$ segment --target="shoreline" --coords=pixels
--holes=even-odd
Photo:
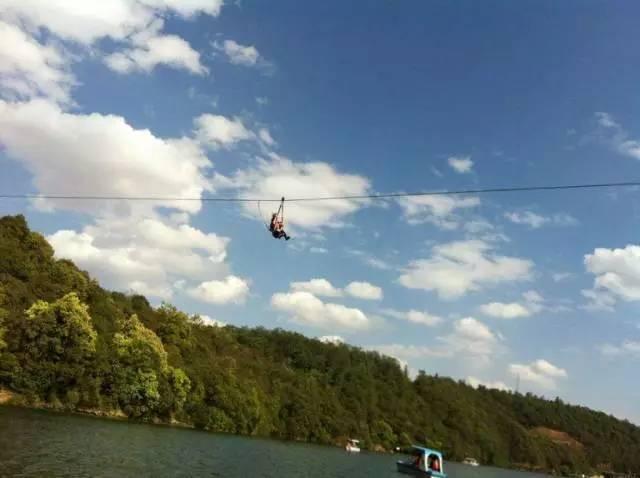
[[[344,447],[338,444],[327,444],[311,442],[300,440],[291,440],[275,437],[256,435],[247,435],[219,432],[195,427],[194,425],[175,420],[170,422],[157,419],[147,421],[129,418],[120,410],[84,409],[80,408],[72,409],[62,406],[57,406],[43,402],[30,403],[21,395],[6,389],[0,389],[0,407],[48,412],[63,415],[100,419],[124,423],[150,425],[162,427],[197,431],[206,433],[264,440],[276,440],[284,443],[309,445],[343,449]],[[550,476],[559,476],[548,470],[543,470],[518,466],[500,467],[492,465],[481,465],[482,467],[529,473],[542,474]],[[391,450],[381,450],[366,449],[362,451],[367,454],[386,455],[403,455]],[[447,462],[462,465],[464,463],[451,460]]]

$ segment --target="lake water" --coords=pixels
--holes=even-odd
[[[399,456],[367,453],[351,455],[336,448],[215,434],[192,430],[112,421],[87,417],[5,407],[0,407],[0,477],[180,477],[279,478],[286,477],[319,478],[339,477],[360,478],[399,478],[403,476],[395,471],[395,461]],[[483,467],[476,468],[445,462],[445,470],[451,478],[503,478],[510,477],[533,478],[540,475]]]

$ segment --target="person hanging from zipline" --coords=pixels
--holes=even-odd
[[[279,239],[283,238],[288,241],[291,238],[286,233],[284,229],[284,196],[281,201],[280,206],[277,212],[273,213],[270,221],[269,230],[274,238]]]

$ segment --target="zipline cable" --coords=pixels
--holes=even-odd
[[[640,187],[640,181],[626,181],[620,182],[554,185],[485,188],[473,189],[407,192],[335,196],[301,197],[294,197],[286,199],[287,203],[298,202],[309,202],[339,200],[365,200],[388,199],[407,197],[460,195],[498,193],[590,189],[629,187]],[[237,203],[250,202],[271,202],[280,203],[283,198],[256,198],[207,196],[199,197],[174,197],[152,196],[116,196],[94,195],[67,195],[45,194],[0,194],[0,199],[37,199],[66,200],[145,201],[176,201],[183,202],[192,201]]]

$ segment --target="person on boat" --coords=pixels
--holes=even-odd
[[[430,455],[429,460],[429,469],[433,471],[440,472],[441,468],[440,467],[440,461],[437,455]]]
[[[416,456],[416,457],[413,464],[416,468],[420,470],[425,471],[425,466],[424,455],[421,453]]]
[[[285,233],[284,228],[283,221],[279,218],[277,213],[273,213],[270,223],[269,230],[274,238],[279,239],[283,238],[288,241],[291,238]]]

